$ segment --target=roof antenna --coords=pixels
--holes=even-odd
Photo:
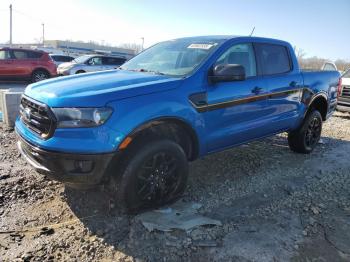
[[[255,26],[254,26],[249,36],[251,37],[253,34],[255,30]]]

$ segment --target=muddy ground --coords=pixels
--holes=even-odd
[[[154,231],[150,233],[135,216],[124,215],[112,204],[109,198],[102,190],[78,191],[66,189],[59,183],[48,180],[35,172],[20,156],[16,148],[15,133],[0,126],[0,261],[187,261],[350,261],[350,115],[337,113],[324,126],[322,142],[311,155],[296,154],[290,151],[284,134],[212,155],[196,161],[191,164],[188,187],[182,201],[188,202],[193,201],[203,205],[199,212],[204,215],[222,221],[222,226],[201,226],[188,233],[180,230],[169,232]]]

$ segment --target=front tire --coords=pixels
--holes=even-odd
[[[288,143],[291,150],[295,152],[300,153],[308,154],[312,152],[319,141],[321,136],[322,128],[322,117],[319,111],[314,110],[308,113],[301,126],[297,130],[291,131],[288,135]]]
[[[118,203],[129,212],[133,213],[142,210],[159,207],[165,204],[172,203],[180,197],[186,188],[188,173],[188,164],[186,155],[180,145],[170,140],[157,140],[144,143],[133,148],[127,153],[127,157],[123,159],[125,164],[120,170],[120,175],[116,193]]]

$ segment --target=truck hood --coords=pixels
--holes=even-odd
[[[104,106],[109,102],[126,98],[174,89],[179,86],[181,79],[166,76],[140,72],[134,72],[122,70],[111,70],[109,71],[81,74],[42,81],[28,86],[25,91],[25,95],[30,97],[51,107],[100,107]]]

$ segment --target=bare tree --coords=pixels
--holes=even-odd
[[[136,55],[137,54],[141,52],[142,50],[142,46],[140,44],[132,43],[124,43],[118,46],[121,48],[125,48],[128,49],[135,50]]]
[[[350,61],[346,61],[342,59],[338,59],[333,63],[335,63],[338,69],[338,70],[343,71],[345,71],[350,68]]]
[[[305,57],[306,53],[302,48],[298,48],[297,46],[294,46],[294,50],[298,60],[301,60]]]

